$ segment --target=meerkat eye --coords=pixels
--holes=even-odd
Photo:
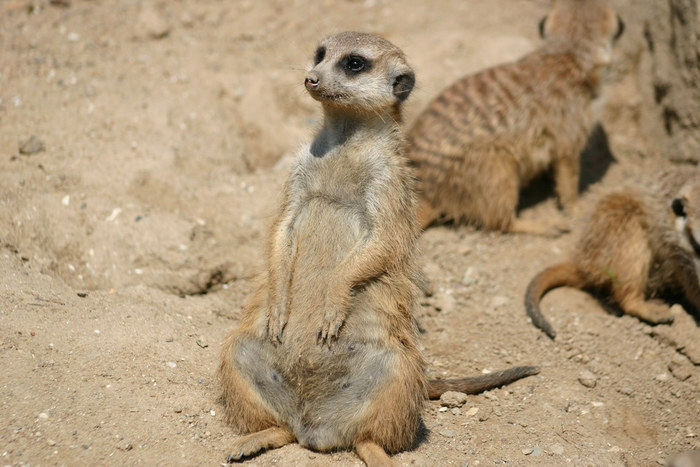
[[[314,61],[314,65],[318,65],[325,57],[326,52],[326,48],[322,46],[316,50]]]
[[[672,209],[674,213],[677,217],[686,217],[686,214],[684,205],[682,200],[678,198],[677,198],[672,201]]]
[[[351,71],[356,72],[362,71],[365,67],[367,61],[363,58],[358,56],[352,56],[347,59],[346,68]]]

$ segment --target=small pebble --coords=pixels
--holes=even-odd
[[[454,415],[459,415],[461,414],[461,410],[458,408],[456,407],[451,409],[451,413]]]
[[[672,375],[677,379],[681,381],[685,381],[691,377],[693,369],[693,365],[684,357],[680,355],[675,355],[671,362],[669,363],[668,368]]]
[[[440,431],[440,434],[446,437],[453,437],[455,436],[455,432],[453,430],[445,429]]]
[[[657,375],[653,378],[658,381],[663,382],[667,381],[669,379],[669,375],[667,373],[664,373]]]
[[[588,370],[584,370],[579,374],[578,381],[584,386],[588,388],[594,388],[597,383],[597,379],[595,375]]]
[[[468,417],[476,415],[479,411],[479,408],[477,407],[471,407],[465,414],[465,416],[469,416]]]
[[[177,365],[176,362],[175,362],[169,361],[171,362],[167,362],[167,365],[171,368],[176,368]]]
[[[49,418],[49,415],[46,413],[43,412],[38,415],[38,417],[39,419],[46,420]]]
[[[452,408],[456,407],[460,407],[466,403],[467,399],[467,395],[464,393],[453,391],[447,391],[440,396],[440,402],[442,406]]]
[[[494,296],[491,300],[491,307],[495,308],[499,308],[509,303],[510,299],[508,297],[502,296]]]
[[[149,37],[152,39],[161,39],[169,35],[171,31],[171,27],[163,16],[157,11],[151,8],[144,8],[138,16],[138,28],[142,31]]]
[[[29,138],[21,142],[19,146],[19,153],[26,155],[32,155],[41,152],[45,150],[45,146],[42,140],[41,140],[34,135],[31,135]]]
[[[564,447],[560,444],[555,444],[550,447],[551,452],[555,454],[560,455],[564,453]]]
[[[634,391],[632,387],[628,386],[627,386],[620,389],[619,388],[619,392],[625,395],[629,396],[633,395]]]
[[[133,449],[133,445],[125,441],[121,441],[123,442],[118,443],[117,448],[118,449],[122,451],[129,451]]]
[[[538,445],[533,446],[535,447],[530,448],[526,448],[522,450],[523,454],[526,455],[538,456],[541,455],[542,451],[541,447]]]

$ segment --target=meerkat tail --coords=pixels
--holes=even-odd
[[[510,383],[525,377],[540,373],[540,368],[536,366],[520,366],[478,376],[443,380],[429,380],[428,385],[428,399],[437,399],[444,393],[448,391],[455,391],[467,394],[477,394],[487,390],[499,387]]]
[[[579,288],[583,287],[585,283],[584,278],[576,265],[572,262],[565,262],[550,267],[542,271],[535,276],[529,284],[525,294],[525,307],[528,315],[535,326],[545,332],[551,339],[555,339],[556,333],[552,327],[542,314],[539,303],[542,298],[549,290],[563,286],[567,286]]]

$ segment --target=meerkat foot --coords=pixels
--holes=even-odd
[[[653,302],[638,300],[630,300],[629,302],[621,304],[625,313],[635,316],[651,324],[669,324],[673,322],[674,318],[669,307],[666,305]]]
[[[234,441],[233,445],[231,449],[231,454],[227,456],[227,462],[230,463],[240,461],[247,457],[264,450],[278,448],[295,441],[295,436],[287,429],[278,427],[274,427],[246,435]]]
[[[358,455],[365,463],[369,467],[391,467],[395,465],[391,459],[381,446],[371,441],[363,441],[356,444],[355,449]]]

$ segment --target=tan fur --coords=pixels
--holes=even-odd
[[[667,293],[681,293],[696,308],[700,311],[700,284],[698,280],[700,269],[700,249],[697,242],[700,237],[700,174],[686,169],[668,171],[661,179],[660,186],[617,191],[607,194],[600,199],[576,246],[571,260],[545,269],[532,280],[525,295],[526,309],[534,324],[552,338],[557,334],[542,315],[539,305],[542,296],[550,289],[561,286],[569,286],[607,291],[624,312],[653,324],[667,323],[673,321],[669,307],[655,299]]]
[[[579,173],[579,158],[596,121],[602,87],[602,75],[610,61],[611,46],[616,35],[622,31],[622,24],[606,0],[555,0],[542,26],[544,41],[540,47],[516,62],[502,65],[462,78],[435,98],[417,119],[408,136],[409,156],[416,168],[420,184],[419,222],[423,228],[437,221],[467,222],[483,228],[505,231],[531,231],[543,233],[542,226],[526,224],[515,217],[520,190],[535,177],[552,167],[560,206],[569,210],[578,197]]]
[[[368,464],[390,464],[387,454],[406,449],[414,442],[428,385],[413,319],[419,278],[414,260],[417,236],[412,176],[407,166],[400,129],[400,105],[413,87],[413,74],[400,50],[385,40],[368,34],[345,33],[323,40],[304,84],[312,96],[323,104],[324,124],[312,144],[303,150],[284,187],[282,201],[270,233],[267,273],[244,311],[241,324],[227,336],[222,349],[219,375],[223,391],[223,401],[228,420],[243,436],[234,442],[230,460],[239,460],[256,452],[295,441],[303,446],[320,451],[354,448]],[[534,367],[515,368],[491,387],[539,371]],[[365,61],[363,69],[355,72],[349,59],[358,57]]]

